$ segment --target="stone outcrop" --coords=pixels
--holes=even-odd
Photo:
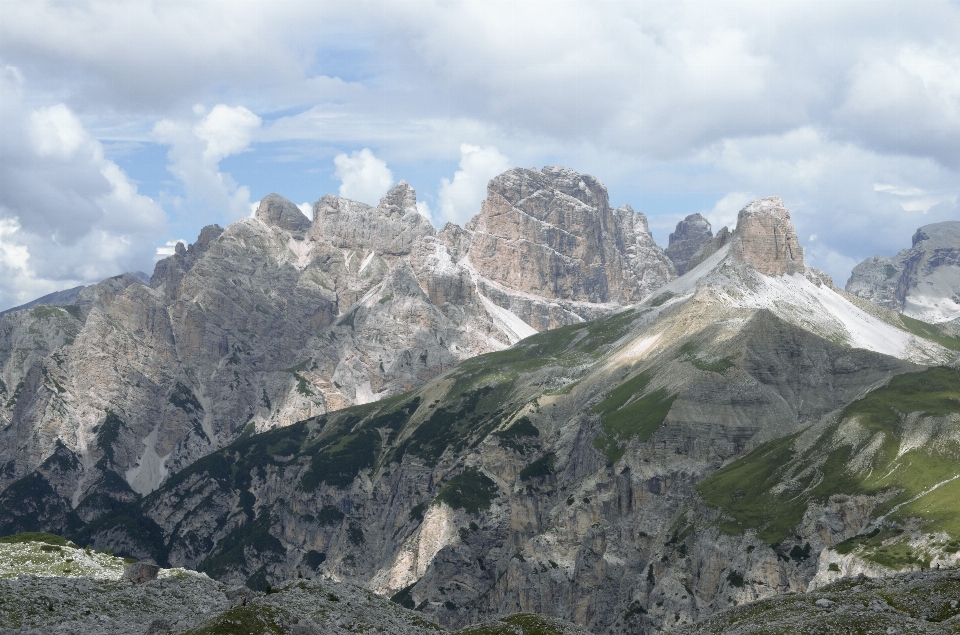
[[[893,257],[873,256],[855,266],[845,288],[849,292],[889,309],[932,323],[960,320],[960,221],[949,221],[923,226],[914,234],[911,248],[903,250]]]
[[[699,212],[688,216],[678,223],[674,232],[669,235],[669,243],[664,252],[674,264],[678,275],[682,275],[686,272],[690,259],[707,243],[713,238],[710,224]]]
[[[790,214],[779,197],[769,197],[753,202],[739,212],[737,226],[731,246],[731,254],[734,260],[746,263],[764,275],[774,275],[803,273],[805,269],[803,261],[803,250],[799,243],[790,218]]]
[[[156,579],[160,570],[159,566],[153,563],[136,562],[124,566],[123,578],[130,581],[135,584],[141,584]]]

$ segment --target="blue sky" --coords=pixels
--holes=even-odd
[[[753,198],[779,194],[791,210],[809,263],[828,271],[842,287],[853,265],[869,255],[897,253],[920,225],[960,218],[960,5],[956,1],[860,2],[429,1],[331,2],[62,2],[0,0],[0,310],[49,292],[132,270],[148,271],[173,240],[193,241],[203,225],[240,219],[266,193],[277,192],[302,205],[334,192],[371,203],[400,178],[412,183],[434,224],[465,222],[478,211],[488,178],[508,167],[561,164],[594,175],[608,185],[612,205],[627,203],[646,214],[661,246],[679,219],[700,211],[719,229]]]

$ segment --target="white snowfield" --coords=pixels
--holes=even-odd
[[[960,316],[960,266],[942,266],[932,272],[920,281],[907,295],[904,309],[904,313],[917,319],[932,323],[938,323],[952,320]]]
[[[652,297],[673,294],[661,306],[666,307],[698,295],[720,302],[729,307],[770,310],[782,319],[829,339],[857,348],[865,349],[922,364],[935,365],[946,363],[955,357],[954,353],[935,343],[918,337],[863,310],[826,284],[816,284],[803,274],[766,276],[743,264],[730,261],[729,243],[685,275],[660,288]]]

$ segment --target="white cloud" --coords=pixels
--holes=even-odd
[[[509,160],[494,147],[483,147],[467,144],[460,144],[461,159],[459,165],[461,169],[456,172],[452,181],[446,178],[442,179],[439,194],[440,215],[442,219],[462,225],[479,212],[481,202],[485,198],[487,185],[490,179],[511,167]]]
[[[308,202],[303,202],[297,206],[305,216],[309,219],[313,220],[313,210],[312,205]]]
[[[477,211],[480,178],[463,166],[450,177],[462,140],[502,152],[520,165],[562,164],[601,177],[617,200],[645,210],[653,228],[700,209],[717,227],[734,222],[741,194],[782,195],[804,237],[815,233],[825,248],[855,259],[904,247],[918,224],[959,217],[960,152],[960,7],[955,0],[926,0],[921,11],[909,2],[766,3],[718,2],[513,2],[490,11],[490,2],[339,2],[69,3],[5,0],[0,28],[0,58],[21,68],[32,79],[24,101],[35,118],[0,117],[4,147],[28,150],[32,181],[0,182],[7,218],[18,218],[18,236],[49,235],[66,245],[100,221],[103,196],[118,197],[124,183],[98,167],[91,179],[84,165],[103,166],[92,138],[167,143],[171,172],[184,183],[184,197],[164,193],[179,217],[221,223],[249,214],[250,186],[258,195],[281,186],[291,167],[268,153],[277,145],[322,164],[343,148],[376,148],[379,173],[434,183],[447,174],[446,198],[427,196],[420,213],[467,218]],[[387,186],[354,164],[341,177],[341,192],[374,204]],[[221,169],[221,159],[252,149],[236,162],[257,163],[250,182],[239,183]],[[153,169],[137,170],[136,160],[128,173],[147,181]],[[20,154],[5,152],[4,166],[21,165]],[[149,203],[130,222],[141,223]]]
[[[89,140],[79,120],[63,103],[54,106],[40,109],[30,114],[30,131],[34,140],[36,153],[42,157],[52,156],[62,159],[69,159],[85,142]]]
[[[936,205],[943,203],[956,203],[959,195],[952,193],[938,194],[926,191],[920,188],[909,186],[902,186],[880,183],[873,183],[874,192],[883,193],[898,197],[901,208],[907,212],[924,214]]]
[[[0,307],[14,306],[49,292],[152,266],[153,236],[164,229],[167,215],[155,201],[139,193],[137,186],[116,163],[105,158],[103,146],[87,130],[73,111],[63,103],[32,109],[24,103],[22,74],[10,66],[0,69],[0,253]]]
[[[249,187],[238,184],[228,173],[220,171],[219,163],[222,159],[248,149],[254,132],[260,127],[261,119],[244,106],[229,107],[220,103],[192,127],[187,121],[161,120],[155,124],[152,135],[155,141],[170,146],[168,170],[182,182],[191,205],[203,207],[208,214],[212,213],[218,220],[230,222],[251,214],[250,209],[256,210],[255,204],[251,203]]]
[[[262,119],[243,106],[229,107],[223,104],[217,104],[208,115],[194,126],[194,135],[207,142],[207,146],[203,153],[204,159],[215,163],[226,157],[248,149],[253,131],[260,127]]]
[[[21,272],[28,272],[29,252],[25,246],[16,244],[16,235],[20,229],[20,225],[16,218],[0,218],[0,267],[4,268],[11,272],[15,270]]]
[[[337,155],[334,159],[336,167],[335,175],[341,180],[339,191],[340,196],[372,205],[376,205],[394,183],[392,172],[383,160],[376,157],[367,147],[359,151],[354,151],[349,156],[343,153]]]
[[[433,213],[429,206],[427,202],[423,201],[417,201],[416,207],[418,212],[419,213],[432,223],[434,222]]]
[[[738,213],[749,203],[757,198],[755,195],[749,192],[730,192],[719,199],[712,209],[700,213],[710,222],[714,233],[719,230],[725,225],[731,230],[735,229]]]

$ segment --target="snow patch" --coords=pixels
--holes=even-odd
[[[927,275],[912,289],[908,293],[904,306],[903,313],[911,317],[932,323],[946,322],[960,316],[960,266],[940,266]]]
[[[511,311],[495,304],[481,293],[478,288],[477,294],[487,312],[496,326],[506,335],[511,345],[512,345],[525,338],[538,333],[538,331],[526,323],[518,316]]]

